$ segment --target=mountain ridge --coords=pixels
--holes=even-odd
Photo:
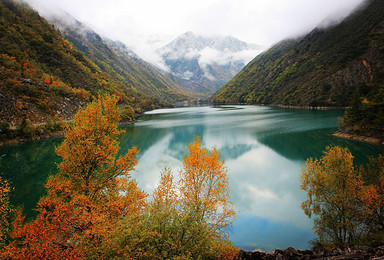
[[[371,0],[364,7],[357,10],[340,23],[327,28],[317,28],[308,34],[298,39],[284,41],[277,44],[254,59],[228,83],[216,93],[213,99],[214,103],[241,103],[275,105],[318,106],[346,106],[350,104],[352,95],[357,88],[368,90],[370,85],[382,85],[383,79],[383,65],[384,55],[381,47],[383,43],[382,30],[384,18],[384,5],[379,1]]]

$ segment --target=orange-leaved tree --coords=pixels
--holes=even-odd
[[[219,153],[215,147],[211,151],[201,147],[200,139],[196,137],[194,141],[189,145],[188,149],[189,155],[184,157],[183,168],[180,174],[180,199],[183,203],[183,207],[192,212],[191,217],[195,221],[200,222],[204,221],[213,232],[217,239],[222,239],[226,237],[228,226],[232,225],[235,215],[235,211],[233,210],[232,203],[228,200],[229,196],[229,192],[227,170],[220,158]]]
[[[360,194],[360,198],[363,203],[366,215],[365,216],[366,220],[365,221],[370,228],[369,232],[375,235],[381,233],[382,239],[384,238],[384,171],[384,158],[381,154],[378,158],[369,158],[369,162],[366,167],[360,167],[360,173],[364,181],[364,186],[361,187]]]
[[[10,216],[13,211],[12,207],[10,205],[9,200],[10,190],[11,190],[8,182],[0,177],[0,247],[3,247],[6,243],[8,239],[9,231],[9,220]]]
[[[99,98],[99,100],[89,105],[84,109],[79,111],[75,116],[73,123],[68,129],[63,143],[56,150],[57,154],[63,158],[62,162],[58,165],[61,176],[67,176],[73,186],[72,189],[78,193],[93,199],[100,199],[103,195],[105,189],[109,191],[116,188],[119,176],[129,177],[129,171],[133,170],[137,162],[135,157],[138,153],[136,147],[131,148],[126,155],[121,157],[116,160],[116,156],[119,148],[117,138],[122,131],[117,128],[117,123],[119,120],[119,111],[116,105],[117,100],[110,98]]]
[[[159,186],[155,191],[149,208],[148,225],[157,236],[152,237],[152,249],[159,256],[164,259],[175,257],[188,257],[192,259],[219,258],[233,258],[237,251],[231,244],[228,237],[229,229],[235,219],[235,212],[229,199],[229,192],[227,171],[216,149],[209,150],[201,147],[200,138],[196,138],[193,142],[189,144],[188,150],[189,154],[184,157],[183,166],[180,172],[180,181],[175,183],[173,175],[168,168],[163,172]]]
[[[136,184],[131,178],[129,171],[133,170],[138,161],[134,158],[138,153],[135,147],[131,149],[124,155],[117,158],[118,146],[117,136],[123,131],[118,130],[119,111],[116,105],[117,100],[113,98],[100,98],[78,112],[75,116],[72,124],[68,126],[64,141],[56,150],[57,154],[63,158],[59,166],[59,174],[50,177],[46,185],[47,194],[39,201],[37,209],[39,213],[36,220],[23,225],[23,218],[20,214],[14,221],[12,236],[13,241],[6,249],[3,256],[15,259],[77,259],[82,257],[95,258],[105,258],[105,249],[108,245],[111,231],[115,229],[117,224],[121,218],[127,218],[139,214],[145,204],[146,194],[139,190]]]
[[[306,168],[302,168],[301,181],[301,188],[307,192],[307,200],[301,204],[306,215],[314,218],[314,226],[315,232],[318,236],[318,242],[324,245],[335,246],[343,246],[357,241],[365,231],[365,227],[362,220],[363,212],[362,204],[359,198],[359,191],[363,184],[353,164],[353,157],[347,148],[336,147],[327,147],[326,151],[321,159],[308,159],[306,163]]]

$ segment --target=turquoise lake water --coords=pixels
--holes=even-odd
[[[337,130],[337,119],[343,115],[342,110],[330,110],[326,111],[290,109],[259,106],[223,106],[219,107],[195,107],[157,110],[146,113],[137,124],[122,127],[127,131],[119,138],[122,153],[135,144],[140,150],[138,172],[132,173],[141,188],[150,194],[158,184],[161,170],[170,166],[176,175],[188,146],[195,136],[201,136],[202,145],[209,148],[216,146],[227,166],[230,179],[230,195],[238,215],[231,236],[233,244],[246,250],[261,249],[268,251],[278,248],[285,248],[292,246],[301,249],[310,248],[308,242],[313,238],[312,223],[304,214],[300,207],[301,202],[305,200],[305,193],[299,189],[300,184],[299,175],[308,157],[320,157],[327,145],[338,145],[349,148],[355,158],[355,163],[366,163],[366,155],[373,156],[384,153],[384,147],[378,145],[334,137],[332,133]],[[55,163],[59,161],[53,149],[61,143],[62,138],[53,139],[0,147],[0,170],[5,178],[11,181],[14,188],[11,199],[14,204],[23,205],[26,216],[31,218],[35,214],[33,210],[38,200],[44,193],[44,184],[48,175],[57,172]]]

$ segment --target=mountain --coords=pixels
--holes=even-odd
[[[213,102],[218,103],[240,103],[278,105],[309,106],[330,106],[343,107],[351,104],[353,93],[357,91],[365,98],[366,102],[377,103],[383,102],[384,74],[384,1],[380,0],[367,1],[341,23],[325,28],[318,27],[300,39],[287,40],[279,43],[255,58],[245,67],[229,82],[214,95]]]
[[[176,101],[188,98],[184,90],[158,69],[140,58],[131,50],[121,42],[117,42],[104,38],[99,35],[89,27],[75,19],[68,14],[63,14],[60,16],[55,16],[47,17],[48,21],[56,27],[67,40],[71,42],[77,49],[109,75],[110,78],[114,78],[126,87],[133,87],[139,91],[149,96],[155,97],[172,103]]]
[[[165,65],[169,68],[171,77],[175,81],[189,90],[207,95],[213,94],[215,92],[241,70],[251,57],[260,52],[263,47],[252,44],[249,44],[230,36],[205,37],[191,32],[187,32],[165,46],[157,50],[157,53],[163,58]]]
[[[86,58],[67,41],[49,24],[26,4],[6,0],[0,2],[0,122],[14,126],[18,124],[25,118],[33,122],[44,122],[47,118],[58,115],[68,120],[78,109],[102,88],[101,84],[103,73],[96,65]]]
[[[181,88],[157,70],[145,62],[137,61],[140,65],[128,60],[129,52],[123,52],[124,47],[116,43],[107,43],[96,34],[87,30],[88,40],[72,38],[73,43],[64,38],[59,32],[27,4],[19,1],[3,0],[0,4],[0,127],[0,138],[9,127],[16,128],[27,121],[33,123],[42,123],[55,118],[70,120],[77,110],[100,94],[106,93],[118,96],[120,106],[128,109],[127,118],[132,119],[134,115],[153,108],[171,105],[171,102],[187,97]]]

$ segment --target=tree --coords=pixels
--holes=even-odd
[[[182,170],[180,172],[180,180],[178,184],[174,182],[172,173],[168,169],[163,172],[159,186],[154,193],[150,208],[150,222],[158,236],[154,244],[159,252],[165,253],[164,258],[179,256],[188,256],[193,259],[202,258],[232,258],[237,250],[230,244],[228,236],[228,230],[235,218],[235,212],[232,207],[232,203],[228,200],[229,194],[227,170],[220,158],[218,151],[214,148],[210,151],[201,147],[200,139],[196,138],[188,147],[189,154],[184,157]]]
[[[362,116],[362,99],[361,97],[359,88],[356,88],[354,92],[353,97],[351,103],[351,107],[348,111],[348,115],[352,121],[352,123],[355,123],[360,121]]]
[[[116,105],[117,100],[110,98],[101,98],[96,102],[92,103],[76,114],[72,125],[68,127],[68,131],[65,136],[65,139],[61,146],[56,149],[56,153],[64,159],[58,166],[61,176],[68,176],[73,186],[74,191],[85,195],[93,199],[100,198],[105,194],[106,189],[110,191],[118,186],[119,177],[130,177],[129,172],[133,170],[137,163],[135,156],[138,154],[136,146],[130,149],[127,154],[116,159],[119,148],[117,138],[123,131],[118,130],[117,123],[119,120],[119,111]]]
[[[10,206],[9,199],[10,190],[11,190],[8,182],[0,177],[0,247],[4,246],[6,243],[8,239],[10,226],[9,225],[9,220],[10,216],[13,211],[12,207]]]
[[[12,242],[1,251],[1,257],[8,259],[141,259],[233,259],[237,249],[232,246],[228,238],[228,228],[232,225],[235,213],[229,200],[228,179],[225,166],[216,149],[208,150],[200,147],[200,141],[197,137],[189,146],[189,154],[185,156],[179,182],[174,182],[171,170],[165,170],[162,175],[160,184],[154,193],[151,201],[147,205],[146,196],[131,178],[129,171],[133,170],[137,162],[135,157],[138,153],[135,147],[131,149],[124,155],[117,158],[118,146],[117,137],[121,132],[117,127],[120,112],[116,106],[116,98],[100,98],[77,113],[71,126],[68,126],[64,142],[55,150],[63,159],[58,165],[59,173],[49,177],[46,185],[47,195],[41,198],[37,207],[38,215],[35,220],[26,223],[20,211],[16,215],[10,235]]]
[[[153,259],[233,259],[239,249],[232,246],[228,237],[229,228],[234,220],[235,213],[228,199],[228,178],[224,164],[220,159],[218,151],[214,148],[210,151],[202,147],[198,137],[188,147],[189,154],[184,157],[183,166],[179,173],[180,180],[176,182],[170,169],[165,169],[162,173],[160,182],[149,203],[139,224],[132,231],[132,223],[127,220],[122,221],[120,232],[115,232],[121,241],[125,241],[124,251],[129,253],[126,257],[138,258],[143,257]],[[132,248],[139,249],[132,252]],[[122,238],[120,234],[124,234]]]
[[[369,158],[369,162],[366,167],[360,167],[360,173],[364,181],[364,186],[361,187],[360,194],[360,198],[363,203],[366,214],[366,218],[365,222],[370,228],[370,233],[375,234],[384,231],[384,156],[380,156],[377,158]]]
[[[121,114],[121,118],[123,122],[126,121],[134,121],[135,117],[135,112],[131,105],[125,105],[125,106]]]
[[[77,259],[86,256],[92,258],[106,258],[105,250],[111,231],[115,230],[121,218],[127,218],[138,215],[145,204],[146,194],[139,190],[136,184],[131,178],[129,171],[133,170],[137,162],[135,157],[138,153],[135,147],[131,149],[124,155],[117,158],[118,146],[117,137],[122,131],[118,130],[119,111],[116,105],[117,99],[99,97],[99,99],[77,113],[71,126],[68,126],[64,141],[56,150],[57,154],[63,158],[59,166],[59,174],[50,177],[46,185],[47,195],[40,200],[37,207],[38,215],[35,221],[24,224],[21,214],[15,219],[11,236],[13,241],[5,250],[4,256],[16,259]]]
[[[210,152],[205,148],[201,148],[200,138],[195,138],[194,142],[191,143],[188,148],[189,155],[184,157],[183,165],[183,169],[180,174],[181,175],[180,184],[180,199],[186,208],[192,212],[191,216],[195,221],[200,222],[204,221],[214,233],[218,239],[224,239],[228,226],[232,225],[235,216],[235,212],[232,207],[232,203],[228,200],[229,192],[227,170],[224,165],[224,162],[220,160],[220,155],[215,147]]]
[[[306,168],[302,168],[301,181],[301,188],[307,192],[307,200],[301,204],[306,215],[310,217],[314,217],[314,226],[315,232],[318,236],[319,242],[325,245],[331,245],[342,246],[356,241],[364,232],[362,205],[359,199],[359,191],[363,184],[353,164],[353,157],[347,148],[343,148],[334,146],[336,147],[327,147],[326,151],[321,159],[308,159],[306,163]]]

